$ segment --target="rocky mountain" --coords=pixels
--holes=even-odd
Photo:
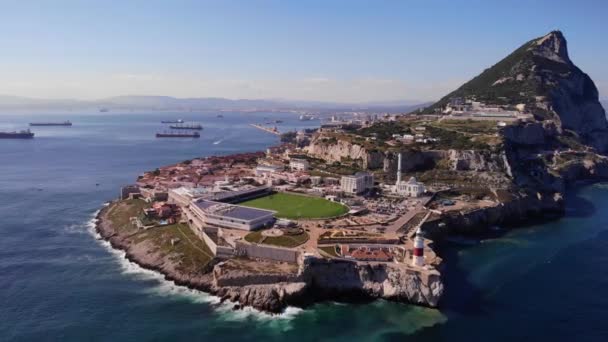
[[[561,31],[552,31],[546,35],[529,41],[499,62],[446,96],[431,106],[426,108],[425,112],[433,112],[443,107],[453,98],[466,98],[487,103],[513,107],[519,104],[524,104],[527,111],[531,112],[538,121],[552,120],[556,123],[558,130],[569,130],[574,132],[583,143],[591,145],[601,152],[608,152],[608,126],[604,109],[598,100],[598,91],[592,79],[574,64],[568,55],[567,42]]]

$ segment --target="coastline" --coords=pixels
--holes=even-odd
[[[365,302],[381,298],[387,300],[429,307],[437,307],[443,291],[443,284],[440,276],[422,277],[389,265],[375,265],[359,266],[352,262],[343,260],[333,261],[320,260],[307,262],[294,277],[285,279],[277,278],[276,274],[245,274],[231,270],[222,263],[212,263],[198,274],[186,274],[175,268],[174,264],[154,251],[154,247],[149,245],[145,248],[129,241],[129,235],[121,235],[116,232],[107,216],[110,209],[116,200],[101,208],[95,218],[95,230],[103,240],[107,241],[113,249],[124,251],[125,258],[143,268],[157,273],[177,285],[204,292],[219,298],[220,302],[233,302],[233,310],[248,307],[273,314],[279,314],[289,307],[303,308],[322,301]]]
[[[95,230],[103,240],[107,241],[112,248],[123,251],[125,259],[138,265],[144,269],[152,271],[163,276],[165,280],[172,282],[176,285],[203,292],[218,297],[221,303],[228,301],[236,303],[232,309],[238,309],[249,306],[261,311],[276,314],[282,313],[284,309],[292,304],[290,293],[286,293],[280,283],[276,286],[260,285],[250,285],[245,287],[235,286],[229,286],[219,287],[214,285],[212,272],[209,271],[213,264],[209,265],[199,274],[195,275],[183,273],[174,268],[172,264],[162,257],[148,249],[134,248],[134,244],[128,241],[128,236],[121,236],[115,232],[107,216],[108,212],[115,200],[102,207],[95,217]],[[300,295],[300,291],[295,291],[296,295]]]

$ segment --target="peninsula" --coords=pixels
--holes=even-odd
[[[440,305],[444,287],[441,274],[445,263],[434,249],[434,242],[454,234],[481,234],[495,227],[513,227],[535,217],[557,217],[564,213],[563,195],[568,185],[580,180],[600,180],[608,178],[608,124],[593,81],[570,61],[562,32],[555,31],[525,43],[519,49],[433,105],[413,113],[397,115],[362,115],[325,121],[318,130],[281,134],[282,144],[262,152],[195,159],[145,172],[134,184],[122,187],[119,198],[100,210],[96,231],[114,247],[124,250],[128,258],[146,268],[156,270],[178,284],[205,291],[235,303],[235,308],[250,306],[269,312],[280,312],[288,305],[303,306],[324,299],[381,298],[433,307]]]

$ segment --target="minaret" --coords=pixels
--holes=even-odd
[[[412,265],[415,266],[419,267],[423,267],[425,262],[424,257],[423,251],[424,249],[424,241],[420,227],[419,227],[416,233],[416,236],[414,240],[414,247]]]
[[[400,152],[398,155],[397,178],[396,185],[397,183],[397,185],[401,183],[401,171],[402,155]]]

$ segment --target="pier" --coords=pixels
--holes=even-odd
[[[281,134],[276,127],[276,126],[272,128],[263,126],[258,124],[250,124],[251,126],[259,129],[264,131],[275,135],[280,136]]]

